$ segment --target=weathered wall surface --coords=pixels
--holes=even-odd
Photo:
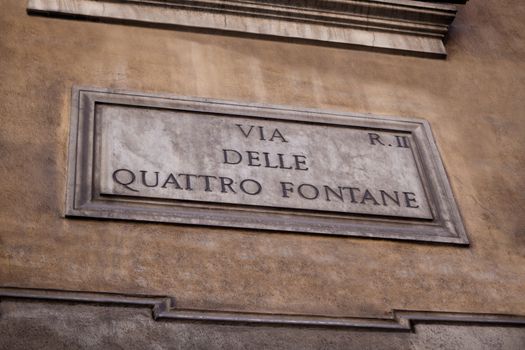
[[[525,334],[522,329],[505,327],[457,326],[427,324],[416,326],[416,332],[395,333],[371,331],[349,331],[318,328],[306,328],[261,326],[253,327],[242,325],[176,322],[156,322],[152,320],[149,310],[135,307],[109,307],[97,305],[61,304],[52,303],[4,301],[0,305],[0,350],[35,349],[158,349],[337,349],[388,350],[392,349],[419,350],[436,349],[461,350],[511,350],[522,349],[525,345]]]
[[[366,317],[385,316],[395,309],[525,314],[525,225],[523,183],[525,179],[525,119],[521,116],[525,107],[525,6],[521,0],[471,0],[460,12],[448,41],[448,60],[432,60],[334,48],[150,28],[41,17],[26,15],[25,1],[9,0],[2,2],[0,48],[0,282],[1,286],[173,295],[181,307],[208,309]],[[466,247],[390,241],[129,222],[70,219],[63,218],[66,181],[66,161],[71,87],[77,85],[104,87],[344,111],[426,118],[431,124],[472,245]]]

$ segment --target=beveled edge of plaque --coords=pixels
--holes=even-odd
[[[429,124],[423,119],[373,115],[254,103],[249,103],[157,93],[153,94],[106,88],[73,86],[72,90],[65,217],[83,217],[225,227],[342,236],[360,237],[469,245],[469,241]],[[148,198],[143,200],[119,199],[108,200],[93,192],[94,120],[94,107],[96,103],[102,103],[175,110],[181,110],[287,121],[298,121],[316,124],[328,124],[382,130],[393,130],[411,133],[417,144],[416,150],[420,159],[415,158],[434,218],[430,221],[398,218],[380,218],[363,215],[339,215],[291,209],[287,210],[223,204],[189,204],[159,202]]]

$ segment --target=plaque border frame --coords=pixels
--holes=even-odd
[[[74,86],[72,90],[65,216],[181,224],[302,233],[416,241],[468,245],[469,241],[428,121],[421,119],[370,115],[252,103],[246,103],[195,97],[187,97],[165,94],[153,94],[111,89]],[[93,161],[95,153],[95,107],[97,103],[124,105],[138,107],[204,112],[241,117],[272,119],[283,121],[298,121],[316,124],[326,124],[410,133],[415,141],[418,154],[415,158],[421,171],[420,175],[434,219],[426,220],[389,217],[374,217],[363,215],[344,215],[327,212],[311,212],[298,209],[275,209],[253,206],[201,203],[182,203],[162,201],[151,199],[109,199],[95,192]]]

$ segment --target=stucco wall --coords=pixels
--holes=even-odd
[[[525,6],[521,0],[472,0],[460,10],[448,40],[448,60],[433,60],[335,48],[170,30],[50,18],[26,15],[25,1],[5,0],[0,11],[0,199],[0,282],[1,286],[173,295],[181,307],[207,309],[364,317],[385,316],[395,309],[500,313],[525,315],[525,225],[523,184],[525,166],[525,92]],[[92,86],[334,110],[424,118],[430,122],[471,242],[470,247],[349,238],[129,222],[64,219],[64,210],[70,94],[73,85]]]
[[[476,325],[447,325],[427,324],[417,325],[415,332],[396,333],[361,330],[350,332],[346,330],[336,329],[259,326],[180,322],[154,322],[147,309],[134,307],[109,307],[100,305],[61,304],[36,302],[4,301],[0,304],[0,350],[51,349],[197,349],[291,349],[306,350],[310,349],[409,350],[432,350],[436,349],[459,350],[520,350],[525,346],[525,334],[522,328],[502,327],[491,327]]]

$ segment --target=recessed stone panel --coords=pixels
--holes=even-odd
[[[466,236],[428,126],[424,121],[358,115],[166,96],[104,91],[89,89],[75,89],[73,101],[68,202],[68,215],[289,231],[299,232],[466,243]]]

